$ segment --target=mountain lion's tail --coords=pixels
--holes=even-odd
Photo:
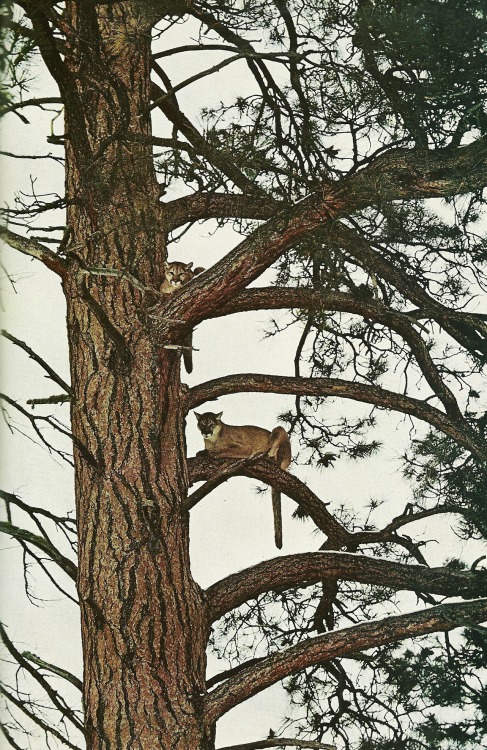
[[[291,462],[291,448],[288,433],[280,426],[273,429],[269,436],[269,444],[268,455],[276,459],[279,467],[283,469],[287,469]],[[280,491],[276,488],[272,488],[272,502],[274,521],[274,528],[275,544],[278,549],[282,548],[283,541],[282,528],[282,518],[281,495]]]

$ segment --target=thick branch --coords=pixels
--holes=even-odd
[[[211,623],[229,611],[267,591],[308,585],[325,580],[344,580],[384,586],[398,590],[418,591],[447,596],[460,596],[467,598],[487,596],[487,571],[461,572],[453,571],[449,568],[429,568],[417,565],[406,565],[356,554],[349,554],[341,552],[317,552],[284,556],[263,562],[227,577],[208,588],[206,592]]]
[[[338,292],[325,293],[311,288],[287,288],[271,287],[258,289],[245,290],[223,307],[215,311],[214,317],[248,310],[293,308],[308,309],[312,311],[331,311],[348,312],[376,322],[398,333],[409,345],[414,356],[433,392],[441,401],[447,413],[455,419],[461,419],[461,414],[455,398],[438,371],[421,336],[414,327],[414,320],[406,314],[389,308],[377,300],[361,300],[352,295]]]
[[[236,462],[232,459],[224,460],[213,460],[203,455],[188,459],[188,468],[190,480],[190,484],[208,479],[212,489],[236,474],[262,481],[278,489],[297,503],[316,525],[328,538],[328,543],[335,549],[343,547],[353,546],[353,535],[340,524],[328,510],[325,504],[299,479],[288,472],[280,469],[274,460],[258,459]]]
[[[202,219],[219,218],[243,218],[259,220],[265,220],[283,206],[270,199],[266,199],[240,194],[208,193],[197,193],[171,201],[163,205],[166,215],[166,227],[171,231],[184,224]]]
[[[340,379],[322,378],[299,378],[248,373],[219,378],[197,386],[190,391],[188,408],[195,408],[204,402],[213,400],[223,395],[240,392],[259,392],[317,396],[323,397],[327,396],[344,398],[367,403],[383,408],[398,411],[417,418],[428,423],[449,436],[483,460],[487,460],[487,448],[462,417],[453,418],[420,400],[384,389],[378,386],[352,382]]]
[[[358,650],[364,650],[433,632],[448,631],[456,627],[469,626],[483,622],[487,617],[487,599],[480,599],[466,603],[444,604],[426,610],[369,622],[354,627],[341,629],[306,641],[282,652],[271,655],[256,665],[244,670],[210,693],[205,702],[206,720],[211,723],[235,706],[282,679],[313,665],[344,656]]]
[[[303,740],[295,738],[271,737],[263,740],[220,748],[217,750],[262,750],[265,748],[277,748],[284,747],[305,748],[311,750],[336,750],[334,745],[307,740]]]
[[[42,261],[48,268],[64,278],[66,276],[67,270],[64,261],[49,249],[37,241],[23,237],[14,233],[5,227],[0,227],[0,237],[11,247],[31,257]]]

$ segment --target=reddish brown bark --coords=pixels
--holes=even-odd
[[[76,492],[79,535],[79,586],[84,660],[84,696],[88,748],[204,748],[212,741],[200,711],[200,697],[204,689],[207,630],[203,595],[191,576],[189,561],[189,518],[180,508],[187,489],[184,431],[178,352],[162,348],[147,326],[147,306],[140,287],[159,288],[165,256],[164,229],[150,146],[131,137],[151,134],[146,107],[149,99],[150,26],[144,28],[128,3],[88,9],[80,3],[68,3],[67,22],[73,26],[67,61],[83,111],[67,111],[67,194],[77,200],[67,213],[72,236],[69,248],[70,274],[64,285],[67,300],[72,386],[72,431],[83,450],[75,450]],[[91,157],[80,161],[77,131],[85,129]],[[119,276],[105,276],[89,270],[101,267],[129,273],[141,286]]]
[[[84,658],[84,696],[88,750],[172,748],[176,750],[204,750],[213,746],[214,723],[222,713],[273,682],[312,663],[393,640],[452,626],[463,618],[479,619],[485,615],[485,604],[460,605],[355,628],[350,646],[350,630],[324,636],[268,659],[250,671],[244,670],[208,696],[205,692],[205,657],[210,621],[206,596],[192,578],[189,557],[188,473],[183,429],[188,400],[180,381],[179,345],[189,325],[216,314],[276,259],[312,231],[351,211],[382,201],[466,192],[485,183],[485,139],[459,150],[430,153],[397,150],[379,158],[357,174],[322,189],[279,214],[174,297],[159,303],[156,324],[150,309],[155,304],[166,261],[165,231],[179,224],[211,215],[264,217],[277,206],[226,155],[208,143],[181,112],[173,96],[160,91],[150,82],[151,11],[185,13],[191,4],[176,1],[150,4],[152,11],[136,0],[99,3],[68,0],[62,18],[52,4],[24,0],[42,56],[61,91],[66,117],[66,198],[70,231],[65,261],[41,245],[9,236],[11,242],[62,276],[67,305],[79,547],[78,583]],[[248,195],[180,200],[164,209],[151,157],[150,96],[200,153]],[[475,438],[455,421],[449,391],[439,389],[449,417],[419,401],[358,384],[322,379],[311,384],[301,380],[248,375],[205,384],[192,392],[192,405],[224,392],[255,390],[340,395],[394,408],[424,418],[475,449]],[[327,536],[329,545],[350,547],[374,536],[349,533],[310,490],[270,462],[241,466],[241,474],[260,477],[296,498]],[[214,617],[257,590],[247,581],[233,597],[229,579],[212,590]],[[394,315],[394,321],[417,351],[432,386],[439,386],[428,355],[417,336]],[[193,481],[215,475],[215,465],[199,458],[191,463]],[[290,582],[290,570],[266,568],[267,585],[283,586]],[[63,34],[62,47],[51,30],[55,24]],[[59,559],[58,564],[74,576],[74,569]],[[55,551],[44,544],[43,550],[56,561]],[[39,546],[39,537],[22,538]],[[449,590],[442,579],[437,590]]]

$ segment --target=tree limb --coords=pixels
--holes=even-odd
[[[265,199],[243,194],[216,193],[197,193],[179,198],[164,204],[167,230],[171,231],[187,223],[203,219],[218,218],[245,218],[259,220],[267,220],[273,211],[279,210],[284,206],[271,199]]]
[[[461,194],[479,189],[487,184],[487,137],[483,137],[465,147],[427,151],[416,149],[398,149],[382,154],[360,171],[335,183],[323,185],[322,189],[310,195],[255,230],[252,234],[212,267],[189,282],[165,304],[160,320],[161,330],[171,329],[176,319],[195,325],[211,315],[219,307],[226,304],[264,271],[282,254],[296,245],[309,233],[320,227],[331,225],[342,216],[367,207],[388,201],[438,197]]]
[[[36,655],[29,652],[22,652],[22,657],[42,668],[61,677],[75,686],[79,691],[83,691],[83,684],[81,680],[68,671],[41,659]]]
[[[408,565],[355,554],[328,551],[284,556],[265,561],[227,577],[209,587],[206,591],[211,623],[227,612],[267,591],[310,585],[328,579],[338,579],[385,586],[398,590],[420,591],[447,596],[470,598],[487,596],[487,571],[462,572],[454,571],[447,567],[429,568],[417,565]]]
[[[423,611],[385,618],[338,630],[305,641],[284,651],[270,655],[257,664],[246,669],[228,680],[209,694],[204,701],[205,720],[211,723],[235,706],[282,679],[306,668],[327,661],[345,656],[349,653],[371,648],[438,631],[447,631],[459,627],[466,627],[483,622],[487,617],[487,599],[479,599],[465,603],[443,604]]]
[[[11,247],[23,253],[44,263],[46,267],[55,272],[63,278],[65,278],[67,273],[67,267],[63,260],[49,249],[37,241],[23,237],[14,233],[5,227],[0,227],[0,237]]]
[[[406,314],[387,307],[377,300],[361,300],[352,295],[338,292],[325,293],[311,288],[287,288],[271,287],[266,288],[246,290],[215,313],[214,317],[244,310],[290,308],[307,308],[313,311],[331,310],[356,314],[368,320],[372,320],[396,332],[408,343],[425,378],[434,393],[440,400],[446,411],[452,418],[461,420],[462,416],[455,398],[438,371],[421,336],[414,327],[414,320]]]
[[[77,566],[68,558],[61,554],[57,548],[47,539],[7,522],[0,522],[0,531],[19,541],[31,544],[45,554],[63,570],[75,583],[77,579]]]
[[[187,460],[190,484],[209,478],[212,489],[232,476],[237,474],[262,481],[280,490],[297,503],[316,525],[328,537],[328,544],[332,545],[334,549],[344,548],[354,548],[354,535],[343,527],[328,510],[325,503],[320,500],[304,483],[290,473],[279,468],[274,460],[262,458],[236,462],[232,459],[222,460],[211,459],[205,455],[199,455]],[[185,505],[186,510],[190,509]]]
[[[1,333],[4,337],[26,352],[30,358],[42,367],[48,375],[50,379],[62,388],[68,395],[68,401],[71,391],[70,386],[49,366],[47,362],[34,352],[26,343],[10,334],[6,330],[2,330]]]
[[[316,741],[279,737],[275,736],[263,740],[220,748],[217,750],[260,750],[266,748],[295,747],[296,748],[308,748],[312,750],[337,750],[334,745],[321,743]]]
[[[420,400],[384,389],[378,386],[329,378],[299,378],[284,376],[276,376],[248,373],[218,378],[199,385],[190,390],[188,408],[194,408],[206,401],[214,400],[223,395],[240,392],[265,392],[301,395],[340,397],[371,404],[385,409],[398,411],[426,422],[448,435],[481,459],[487,460],[487,449],[484,443],[475,433],[467,422],[459,416],[454,418]]]

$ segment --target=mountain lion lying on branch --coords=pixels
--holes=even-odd
[[[199,428],[204,438],[205,449],[211,456],[219,458],[233,458],[242,459],[262,454],[274,458],[281,469],[287,469],[291,462],[291,448],[288,434],[282,427],[278,426],[271,431],[255,426],[243,426],[227,425],[221,421],[222,413],[216,414],[209,412],[199,414],[195,412]],[[272,488],[272,501],[274,520],[275,544],[279,550],[282,546],[282,523],[281,496],[279,490]]]

